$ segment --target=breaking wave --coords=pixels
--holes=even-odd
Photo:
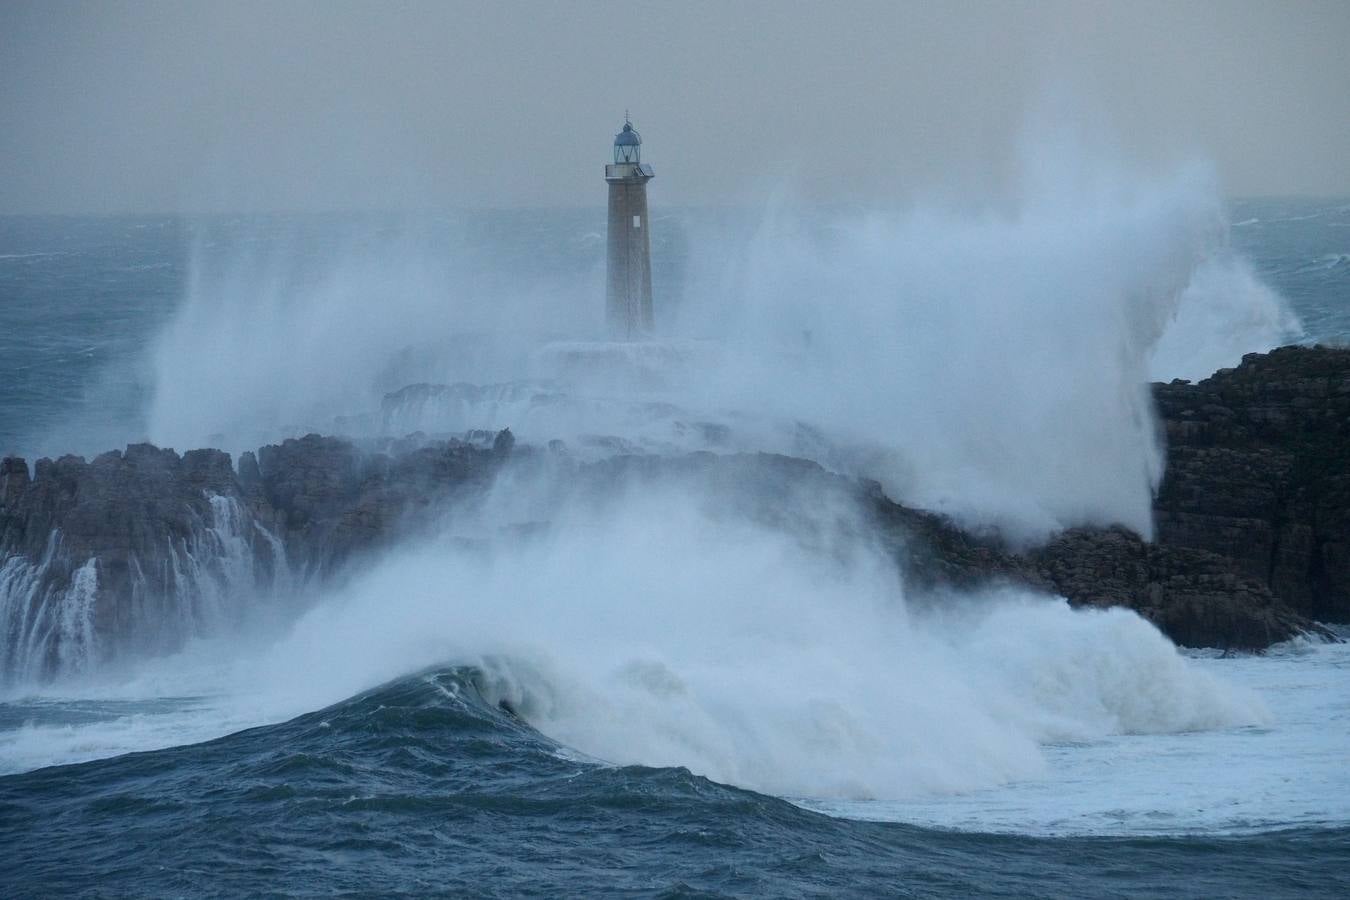
[[[1109,735],[1228,728],[1265,722],[1269,714],[1257,697],[1198,672],[1157,629],[1128,611],[1071,611],[1062,600],[1000,590],[917,607],[906,599],[891,562],[835,530],[832,510],[806,527],[822,541],[814,550],[790,534],[718,515],[686,485],[645,484],[608,503],[578,505],[557,516],[545,534],[488,547],[450,534],[394,554],[306,613],[276,645],[234,651],[234,659],[205,678],[274,720],[312,710],[418,668],[451,663],[478,668],[484,694],[568,747],[612,764],[681,765],[713,779],[787,796],[894,799],[973,790],[1042,774],[1045,742],[1090,740]],[[189,654],[162,665],[193,667]]]

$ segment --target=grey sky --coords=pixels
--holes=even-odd
[[[985,190],[1005,177],[1018,133],[1047,97],[1066,97],[1094,130],[1111,132],[1123,158],[1146,167],[1197,156],[1213,160],[1229,194],[1350,194],[1350,2],[756,3],[76,3],[0,1],[0,212],[83,212],[499,205],[598,205],[604,199],[600,168],[627,106],[659,177],[652,197],[662,203],[734,203],[783,181],[811,199],[893,203],[934,190]]]

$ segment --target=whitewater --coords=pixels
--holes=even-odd
[[[18,690],[6,705],[2,758],[12,772],[188,743],[305,714],[413,672],[452,662],[478,671],[485,702],[503,703],[565,751],[607,765],[683,766],[713,779],[790,798],[831,814],[975,830],[1042,834],[1222,833],[1345,823],[1350,812],[1345,770],[1350,664],[1345,645],[1299,642],[1260,657],[1178,652],[1155,628],[1126,610],[1072,610],[1063,602],[1014,590],[952,599],[937,609],[907,610],[886,562],[828,530],[839,525],[822,518],[830,555],[804,555],[800,542],[727,517],[680,490],[643,486],[643,497],[569,512],[551,535],[484,553],[451,540],[466,524],[395,554],[327,594],[283,634],[195,641],[177,655],[87,679]],[[1214,760],[1223,760],[1225,779],[1213,779]],[[520,484],[498,485],[520,502]]]
[[[249,596],[228,565],[194,581],[199,614],[167,654],[67,666],[55,678],[0,685],[0,819],[31,864],[62,826],[36,811],[83,822],[90,852],[117,853],[119,820],[142,842],[166,841],[202,814],[208,846],[248,848],[247,821],[267,835],[260,867],[377,853],[371,884],[399,885],[453,843],[481,876],[498,856],[565,892],[594,886],[583,875],[518,858],[530,817],[561,854],[575,837],[622,871],[623,828],[679,836],[695,866],[683,883],[790,893],[859,882],[869,856],[970,890],[1089,889],[1059,858],[1077,850],[1128,863],[1141,844],[1072,842],[1136,838],[1223,894],[1243,877],[1237,856],[1297,882],[1300,842],[1330,861],[1350,824],[1350,658],[1345,645],[1301,640],[1258,657],[1182,651],[1128,610],[1073,610],[1061,599],[1013,588],[911,598],[851,507],[824,493],[787,497],[792,521],[772,527],[731,507],[722,487],[666,477],[629,481],[599,498],[573,492],[545,465],[504,467],[481,504],[441,511],[432,526],[321,588],[301,579],[269,597]],[[1228,207],[1204,165],[1150,179],[1093,158],[1053,159],[1030,153],[1021,194],[1007,208],[820,213],[778,202],[748,220],[688,211],[656,220],[661,342],[615,350],[598,342],[600,265],[592,215],[556,216],[541,234],[450,217],[416,223],[257,220],[83,223],[122,250],[94,241],[79,262],[49,255],[41,222],[4,221],[0,279],[57,303],[34,311],[2,340],[15,380],[48,378],[43,359],[69,353],[62,399],[30,418],[23,394],[0,409],[3,451],[95,453],[134,440],[239,452],[310,431],[368,437],[511,430],[522,444],[560,441],[580,458],[767,451],[811,458],[833,472],[874,479],[891,498],[1030,545],[1072,525],[1123,525],[1147,536],[1163,459],[1147,381],[1199,376],[1284,342],[1344,338],[1347,274],[1317,246],[1348,213],[1326,203],[1309,219]],[[230,509],[208,530],[239,572],[251,565]],[[719,853],[791,846],[794,863],[746,861],[746,874],[718,869]],[[335,844],[296,834],[300,810],[331,817]],[[82,288],[107,273],[125,307],[99,308]],[[128,891],[202,887],[186,862],[177,882],[127,882]],[[1311,236],[1301,245],[1284,230],[1252,238],[1268,217]],[[974,881],[944,881],[943,853]],[[1143,890],[1166,886],[1164,871],[1136,875]],[[339,869],[316,877],[329,889],[350,887]],[[998,871],[999,853],[1040,862]]]

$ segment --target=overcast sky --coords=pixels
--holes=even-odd
[[[644,136],[644,159],[655,166],[654,203],[731,204],[780,181],[812,199],[888,205],[938,190],[985,190],[1006,177],[1017,138],[1037,110],[1068,104],[1096,135],[1111,134],[1123,159],[1145,168],[1199,156],[1213,161],[1229,195],[1350,194],[1350,2],[1194,2],[666,3],[139,3],[0,0],[0,213],[595,205],[603,203],[602,167],[626,107]]]

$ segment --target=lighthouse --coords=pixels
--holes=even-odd
[[[605,165],[605,179],[608,184],[607,298],[607,318],[611,337],[616,340],[641,339],[651,334],[653,327],[650,251],[650,236],[646,184],[654,175],[650,166],[640,162],[641,138],[625,115],[625,124],[613,142],[613,163]]]

